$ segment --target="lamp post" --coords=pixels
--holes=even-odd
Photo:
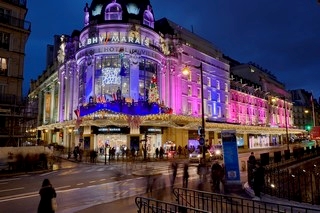
[[[289,145],[289,141],[288,128],[287,113],[286,99],[284,96],[284,106],[285,120],[286,137],[287,143],[287,150],[290,150]]]
[[[69,136],[68,139],[68,160],[71,156],[71,134],[72,130],[70,127],[68,130],[69,135],[67,136]]]
[[[192,66],[195,68],[200,70],[200,79],[201,97],[201,125],[202,125],[200,133],[200,137],[199,142],[202,147],[202,152],[204,161],[206,159],[205,152],[205,125],[204,108],[204,97],[203,80],[203,68],[202,61],[199,66]],[[188,75],[190,72],[190,70],[188,66],[185,66],[182,72],[184,75]]]

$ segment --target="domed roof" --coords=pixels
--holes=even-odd
[[[92,2],[89,9],[90,15],[90,21],[95,20],[97,21],[97,23],[105,22],[104,17],[105,12],[106,8],[110,8],[115,9],[122,12],[122,21],[126,22],[130,19],[134,19],[138,20],[142,22],[145,12],[149,13],[148,17],[153,16],[154,17],[152,8],[150,2],[150,0],[92,0]]]

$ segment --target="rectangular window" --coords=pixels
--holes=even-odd
[[[188,76],[188,81],[192,81],[192,76],[190,71],[188,75],[187,78]]]
[[[208,114],[211,118],[212,114],[212,106],[210,105],[208,105]]]
[[[228,85],[229,84],[225,83],[225,92],[228,92]]]
[[[211,78],[209,77],[207,77],[207,86],[210,87],[211,87]]]
[[[217,102],[221,102],[220,93],[217,93]]]
[[[197,75],[197,83],[200,84],[201,84],[201,79],[200,75]]]
[[[1,32],[0,30],[0,48],[4,49],[9,50],[10,36],[10,34],[5,32]]]
[[[201,105],[199,102],[198,107],[198,114],[201,115],[202,114]]]
[[[229,101],[228,100],[228,95],[225,95],[225,102],[227,105]]]
[[[188,86],[188,96],[192,96],[192,87],[190,86]]]
[[[216,87],[219,91],[220,89],[220,81],[218,80],[216,80]]]
[[[198,88],[197,89],[198,98],[201,98],[201,90],[202,89]]]
[[[208,100],[212,100],[212,95],[211,91],[208,91]]]
[[[219,106],[217,107],[218,117],[221,117],[221,107]]]
[[[188,106],[187,104],[188,108],[187,106],[188,113],[189,115],[192,114],[192,106],[191,102],[188,102]]]
[[[5,85],[1,85],[0,83],[0,95],[4,95],[5,93],[6,86]]]
[[[0,56],[0,75],[2,76],[6,76],[8,72],[8,59],[6,58],[1,58]]]

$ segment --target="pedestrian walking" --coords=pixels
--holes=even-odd
[[[42,184],[41,188],[39,192],[40,196],[40,200],[37,211],[39,213],[54,213],[57,207],[55,201],[57,194],[56,196],[56,192],[54,188],[51,184],[49,180],[50,179],[44,179],[42,183]]]
[[[254,199],[256,200],[260,200],[261,198],[261,192],[263,187],[265,183],[264,174],[264,169],[260,162],[256,162],[256,167],[253,172],[253,178],[254,176],[253,183],[253,188],[255,196]]]
[[[212,188],[213,192],[220,192],[220,184],[222,180],[223,170],[222,166],[221,166],[217,160],[212,164],[211,169],[211,174],[212,184]]]
[[[156,180],[156,178],[154,176],[150,175],[148,175],[147,178],[147,184],[146,193],[150,192],[151,194],[152,192],[152,191],[154,184]]]
[[[207,169],[205,159],[201,158],[200,163],[198,165],[197,169],[197,173],[199,176],[200,182],[204,182],[206,181]]]
[[[254,186],[253,185],[253,172],[256,166],[256,159],[253,152],[251,152],[250,156],[249,156],[247,165],[248,169],[248,182],[250,187]]]
[[[256,163],[256,159],[254,153],[255,152],[251,152],[250,157],[249,155],[248,161],[250,164],[255,165]]]
[[[177,174],[178,165],[176,161],[173,161],[171,164],[171,170],[172,174],[171,179],[171,187],[175,186],[174,185]]]
[[[189,165],[186,161],[186,163],[184,163],[183,170],[183,186],[184,188],[188,188],[188,181],[189,175],[188,168],[189,170]]]

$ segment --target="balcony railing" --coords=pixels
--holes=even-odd
[[[3,104],[22,104],[23,101],[22,98],[15,95],[9,94],[0,94],[0,103]]]
[[[0,15],[0,23],[9,25],[11,26],[20,28],[24,30],[30,31],[31,29],[31,22],[23,20],[24,19],[19,19],[15,17],[7,15],[1,14]]]

